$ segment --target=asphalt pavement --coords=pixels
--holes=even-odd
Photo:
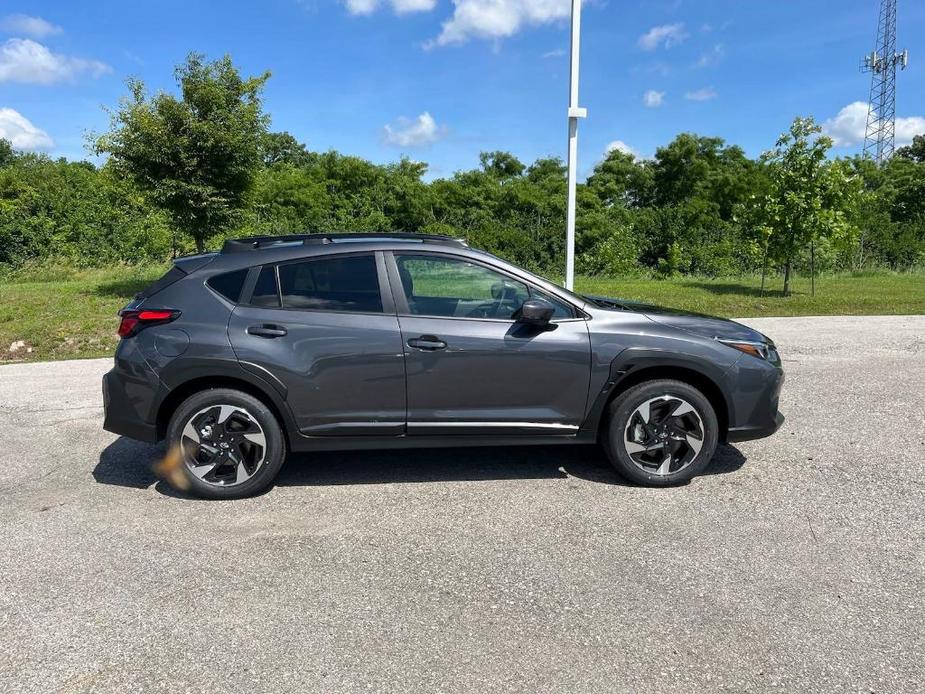
[[[753,691],[911,692],[925,690],[925,317],[832,317],[745,320],[778,341],[788,375],[781,404],[788,422],[773,438],[721,448],[708,473],[681,488],[645,489],[624,483],[594,447],[462,449],[317,454],[290,458],[275,488],[256,499],[210,503],[177,494],[150,472],[163,450],[103,432],[100,381],[111,359],[0,366],[0,692],[580,692],[660,692]]]

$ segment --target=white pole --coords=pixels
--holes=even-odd
[[[567,185],[566,272],[565,287],[573,290],[574,282],[576,204],[577,164],[577,139],[578,119],[586,117],[587,111],[578,105],[581,0],[572,0],[571,9],[571,46],[570,69],[570,92],[568,114],[568,166]]]

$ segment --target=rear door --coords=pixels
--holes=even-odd
[[[238,359],[249,369],[266,369],[284,385],[288,402],[301,432],[306,435],[398,435],[404,432],[406,414],[405,377],[400,329],[386,281],[383,254],[369,252],[323,255],[254,269],[241,304],[234,309],[229,325],[229,335]]]
[[[388,259],[398,309],[407,368],[408,435],[575,434],[585,416],[590,376],[590,342],[587,324],[578,310],[519,279],[473,259],[441,253],[396,253]],[[552,324],[541,328],[514,321],[515,312],[527,297],[542,297],[557,306]]]

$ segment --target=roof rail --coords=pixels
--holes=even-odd
[[[419,241],[423,243],[432,243],[468,247],[465,239],[448,236],[422,233],[398,232],[353,232],[349,233],[325,233],[299,234],[275,236],[257,236],[235,239],[228,239],[223,243],[222,253],[234,253],[281,246],[281,245],[301,245],[327,244],[348,241],[367,241],[371,242],[393,240]]]

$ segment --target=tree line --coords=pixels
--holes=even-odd
[[[558,276],[564,264],[566,181],[564,162],[551,156],[526,164],[507,151],[482,152],[479,167],[427,182],[427,164],[406,158],[384,166],[333,151],[314,152],[286,132],[272,132],[260,96],[269,74],[245,79],[228,57],[211,62],[194,53],[176,69],[178,94],[149,94],[140,81],[128,81],[128,94],[112,111],[109,131],[91,137],[90,149],[106,162],[100,165],[14,151],[8,142],[0,140],[0,273],[31,263],[58,259],[84,266],[155,261],[216,246],[227,236],[339,231],[417,231],[454,235],[536,271]],[[811,119],[798,117],[768,152],[754,160],[720,138],[683,133],[645,160],[619,150],[610,151],[578,188],[577,270],[589,275],[690,274],[717,276],[783,272],[786,284],[792,272],[882,268],[905,270],[925,266],[925,137],[918,137],[882,166],[862,157],[830,158],[831,141]]]

